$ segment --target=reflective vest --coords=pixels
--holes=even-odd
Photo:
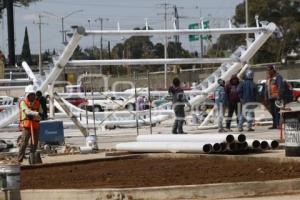
[[[275,98],[279,97],[279,90],[277,85],[276,84],[276,76],[270,79],[269,80],[269,84],[268,82],[269,86],[269,93],[270,97]]]
[[[38,112],[40,108],[40,102],[37,100],[36,99],[32,105],[27,99],[25,100],[20,101],[19,108],[20,106],[20,126],[21,128],[25,128],[32,129],[30,128],[37,129],[39,128],[39,121],[32,119],[28,119],[28,118],[23,107],[22,104],[25,103],[26,107],[32,111]]]

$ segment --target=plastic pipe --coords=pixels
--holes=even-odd
[[[261,148],[262,150],[266,150],[269,149],[269,143],[268,142],[263,140],[264,141],[260,141],[261,143]]]
[[[261,145],[259,140],[253,139],[247,139],[248,144],[249,148],[257,149],[260,148],[260,144]]]
[[[212,145],[207,143],[193,142],[186,143],[182,142],[129,142],[127,143],[120,143],[116,145],[116,150],[122,151],[137,152],[172,152],[197,153],[209,153],[213,151]]]
[[[214,152],[221,152],[222,151],[222,147],[220,143],[216,143],[212,144],[213,153]]]
[[[246,136],[243,134],[230,134],[234,136],[235,142],[237,142],[242,143],[246,141]]]
[[[200,142],[215,143],[219,143],[224,142],[231,143],[235,140],[234,139],[233,135],[229,134],[192,134],[155,134],[151,135],[141,135],[137,136],[136,140],[140,142]]]
[[[277,149],[279,146],[279,142],[275,140],[265,140],[268,144],[270,148],[275,149]]]

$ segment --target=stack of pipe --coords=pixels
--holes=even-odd
[[[159,152],[164,153],[168,152],[189,153],[226,153],[230,152],[236,153],[247,152],[250,150],[261,150],[276,149],[279,145],[277,141],[273,140],[265,140],[247,139],[244,134],[199,134],[195,135],[187,134],[155,134],[153,135],[141,135],[137,137],[135,142],[120,143],[116,145],[116,150],[122,151],[135,152]]]

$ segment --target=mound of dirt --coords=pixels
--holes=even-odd
[[[23,167],[21,170],[21,189],[28,189],[87,188],[114,188],[137,187],[163,186],[178,185],[185,185],[232,182],[258,181],[288,179],[300,177],[300,165],[296,163],[277,163],[262,161],[252,158],[247,161],[238,161],[221,157],[211,157],[172,158],[153,158],[145,157],[115,160],[97,161],[90,161],[79,163],[71,163],[51,166],[29,167]]]

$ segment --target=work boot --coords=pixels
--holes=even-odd
[[[180,134],[188,134],[185,132],[180,132],[182,133],[177,133]]]

